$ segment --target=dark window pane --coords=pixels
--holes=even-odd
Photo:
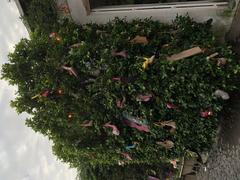
[[[117,5],[122,5],[137,4],[143,4],[158,3],[162,1],[156,0],[90,0],[91,9],[92,8],[93,8],[101,6]]]
[[[148,4],[161,3],[174,2],[178,2],[195,1],[200,1],[198,0],[90,0],[90,4],[91,8],[94,8],[104,6],[120,5],[143,4]],[[219,0],[215,0],[217,1]]]

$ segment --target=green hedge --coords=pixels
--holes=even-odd
[[[37,29],[40,29],[45,32],[49,32],[53,30],[52,29],[56,27],[58,18],[57,13],[56,7],[55,0],[20,0],[20,3],[23,9],[24,13],[24,17],[22,17],[24,21],[28,24],[32,32],[33,31]]]
[[[102,165],[98,165],[94,167],[88,164],[81,165],[81,166],[78,170],[78,179],[81,180],[147,180],[149,176],[153,177],[157,177],[161,179],[173,178],[176,179],[178,178],[174,175],[175,171],[169,164],[165,164],[151,163],[153,164],[139,163],[141,164],[125,165],[126,166],[112,165],[106,166]]]
[[[170,25],[148,19],[128,21],[117,19],[105,25],[90,24],[81,26],[77,26],[68,22],[62,22],[60,30],[50,35],[37,32],[33,33],[30,40],[24,39],[16,46],[15,52],[9,55],[10,62],[3,66],[3,78],[7,79],[10,83],[18,86],[18,96],[12,104],[19,112],[27,112],[33,116],[27,120],[27,125],[31,127],[36,131],[48,136],[54,143],[54,152],[58,157],[66,162],[70,162],[73,166],[78,167],[81,162],[88,162],[92,165],[104,164],[113,165],[123,161],[127,164],[144,163],[169,163],[171,159],[181,157],[188,150],[200,152],[209,150],[216,135],[219,114],[223,108],[224,102],[221,98],[217,98],[213,95],[216,90],[222,90],[229,93],[239,87],[239,78],[240,68],[230,47],[226,45],[221,45],[217,43],[211,30],[211,20],[204,23],[196,23],[189,16],[184,17],[180,16]],[[196,46],[200,47],[205,52],[174,62],[168,62],[167,57]],[[150,132],[144,132],[130,127],[125,123],[126,114],[137,118],[138,123],[149,127]],[[172,131],[166,126],[156,126],[156,122],[170,121],[176,124],[176,131]],[[138,35],[146,37],[149,42],[144,44],[131,43],[132,39]],[[103,126],[109,122],[116,126],[120,134],[115,136],[110,129]],[[158,143],[167,140],[173,142],[175,146],[167,149]],[[152,64],[148,64],[148,68],[144,69],[143,64],[147,62],[145,57],[150,57],[154,55],[155,59]],[[128,51],[128,57],[113,56],[114,51]],[[146,95],[151,94],[150,100],[146,102],[139,101],[139,95]],[[210,111],[213,113],[208,117],[201,117],[202,111]],[[94,123],[91,127],[81,127],[85,121]],[[116,102],[124,100],[123,108],[118,107]],[[129,160],[120,153],[128,153],[133,160]],[[210,59],[206,58],[215,52],[219,54],[215,57]],[[134,148],[126,150],[126,146],[136,144]],[[66,67],[74,68],[75,72],[66,71]],[[226,60],[225,64],[219,65],[221,58]]]

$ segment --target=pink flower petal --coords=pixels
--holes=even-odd
[[[152,97],[152,95],[150,94],[146,95],[138,95],[137,97],[137,101],[148,102]]]
[[[132,159],[128,153],[119,153],[122,155],[127,159],[129,160],[133,160]]]
[[[90,121],[86,121],[79,126],[86,127],[91,127],[93,125],[93,121],[92,120]]]
[[[167,108],[170,109],[177,109],[178,107],[172,103],[167,103]]]
[[[118,52],[116,51],[112,51],[112,55],[115,56],[119,56],[125,58],[129,57],[128,56],[128,55],[127,51],[123,50],[124,51],[120,51]]]
[[[177,160],[171,160],[170,163],[174,166],[172,167],[176,169],[177,167]]]
[[[49,93],[49,91],[47,90],[41,93],[42,98],[43,97],[48,97]]]
[[[119,77],[113,77],[112,80],[115,81],[121,81],[121,78]]]
[[[51,38],[57,37],[55,36],[58,35],[54,32],[53,32],[48,36]]]
[[[146,132],[150,132],[149,127],[146,125],[140,125],[131,121],[127,120],[124,120],[124,123],[130,127],[134,128],[140,131]]]
[[[148,180],[160,180],[160,179],[152,176],[148,176]]]
[[[121,102],[121,100],[117,100],[116,103],[117,107],[121,109],[124,108],[125,102],[126,101],[125,96],[122,100]]]
[[[112,133],[115,135],[119,135],[120,133],[118,129],[115,125],[111,125],[109,121],[108,123],[105,124],[104,127],[109,128],[110,128],[112,129]]]
[[[64,66],[66,65],[62,65],[61,68],[65,70],[71,75],[74,75],[77,79],[78,77],[78,76],[75,70],[73,69],[75,68]]]

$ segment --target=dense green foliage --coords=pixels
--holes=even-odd
[[[16,45],[15,52],[9,55],[10,63],[4,64],[2,74],[10,83],[18,86],[18,96],[12,103],[19,113],[26,112],[33,116],[26,121],[28,126],[52,139],[54,143],[53,150],[59,158],[75,167],[87,162],[94,166],[103,165],[115,165],[122,161],[126,164],[151,163],[169,163],[171,159],[181,157],[186,150],[201,152],[210,149],[218,124],[218,116],[224,105],[224,101],[214,96],[214,92],[219,89],[229,92],[240,87],[238,81],[240,68],[230,47],[217,43],[211,30],[211,25],[210,21],[203,23],[196,23],[188,17],[177,17],[172,25],[163,24],[149,19],[129,22],[117,19],[105,25],[90,24],[78,26],[65,21],[61,23],[62,29],[50,35],[37,31],[32,33],[30,40],[24,39]],[[174,62],[166,61],[167,57],[196,46],[205,49],[203,53]],[[150,132],[139,131],[126,125],[124,121],[124,113],[137,118],[142,123],[149,127]],[[176,123],[176,131],[172,132],[166,127],[154,125],[158,122],[169,121],[170,119]],[[137,35],[146,36],[149,43],[137,44],[129,42]],[[155,54],[154,62],[147,68],[143,68],[144,57],[150,57]],[[117,127],[121,134],[115,136],[110,129],[103,126],[109,122]],[[167,149],[156,142],[168,140],[174,143],[174,147]],[[124,50],[128,52],[128,57],[112,56],[112,50],[120,51]],[[145,95],[151,93],[150,101],[142,102],[138,100],[139,95]],[[76,75],[65,70],[62,66],[75,68]],[[213,113],[208,117],[201,117],[201,111],[210,111]],[[86,121],[92,121],[93,125],[87,128],[81,125]],[[208,55],[218,52],[217,58],[207,59]],[[122,107],[118,107],[116,101],[126,99]],[[227,62],[223,64],[216,63],[220,58],[224,58]],[[120,153],[128,153],[133,160],[129,160]],[[126,146],[136,144],[134,148],[126,150]]]
[[[25,14],[23,18],[29,26],[31,30],[39,29],[45,32],[49,32],[53,29],[52,28],[56,26],[57,22],[57,13],[56,9],[55,0],[20,0],[21,5]]]
[[[148,179],[149,176],[155,177],[159,177],[161,179],[166,179],[172,177],[174,172],[173,168],[166,164],[164,167],[163,165],[156,163],[149,164],[145,163],[141,163],[139,164],[134,164],[122,166],[114,165],[107,165],[109,166],[100,165],[93,167],[89,165],[84,165],[79,168],[78,173],[79,180],[144,180]]]

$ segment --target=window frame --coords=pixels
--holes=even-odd
[[[105,6],[92,9],[90,8],[90,4],[89,0],[67,0],[69,7],[71,11],[71,15],[74,21],[80,24],[91,23],[89,22],[100,23],[104,23],[108,22],[116,17],[123,18],[130,20],[136,18],[150,18],[164,22],[168,23],[172,21],[177,15],[184,15],[187,13],[197,21],[204,21],[212,18],[214,22],[220,22],[222,17],[221,16],[228,7],[228,2],[224,1],[220,2],[217,2],[213,0],[207,1],[193,1],[172,3],[152,4],[125,5],[111,6]]]

